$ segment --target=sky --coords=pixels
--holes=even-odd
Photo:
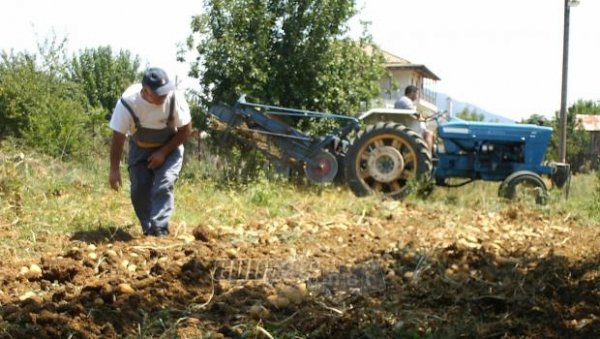
[[[518,120],[535,113],[551,117],[560,107],[564,0],[357,0],[359,14],[350,22],[353,36],[360,31],[358,19],[371,22],[369,29],[376,44],[383,49],[417,64],[424,64],[441,78],[433,88],[458,100],[471,103],[493,113]],[[160,66],[181,81],[180,88],[194,87],[198,81],[187,78],[188,65],[175,62],[177,48],[190,34],[190,18],[202,11],[202,0],[178,0],[170,2],[152,0],[102,1],[48,0],[3,0],[0,16],[0,49],[20,51],[24,50],[35,51],[36,42],[54,34],[60,38],[67,38],[70,52],[109,45],[116,51],[125,49],[140,57],[144,66]],[[580,5],[571,9],[569,60],[568,103],[574,103],[577,99],[600,100],[600,0],[580,0]]]
[[[370,31],[376,43],[383,49],[417,64],[424,64],[442,79],[435,84],[435,89],[461,101],[469,102],[493,113],[517,120],[535,113],[550,117],[560,109],[561,88],[564,0],[369,0],[361,1],[362,19],[371,21]],[[570,27],[568,90],[567,103],[574,103],[579,99],[600,101],[600,0],[581,0],[579,6],[571,8]]]

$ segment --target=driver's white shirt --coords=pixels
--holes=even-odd
[[[416,109],[413,100],[406,96],[402,96],[401,98],[397,100],[394,104],[394,108],[399,109]]]

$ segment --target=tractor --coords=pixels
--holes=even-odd
[[[537,203],[544,203],[547,196],[547,186],[542,176],[548,177],[553,185],[558,188],[566,187],[567,194],[570,181],[570,165],[562,163],[542,163],[552,134],[552,128],[527,124],[508,124],[465,121],[454,117],[448,121],[439,123],[444,114],[435,114],[431,119],[438,121],[437,134],[440,141],[435,146],[433,152],[429,152],[420,134],[416,132],[420,130],[419,122],[415,111],[392,109],[373,109],[361,115],[359,119],[368,125],[359,133],[348,151],[346,165],[347,181],[353,191],[358,195],[365,195],[372,191],[381,192],[396,198],[403,198],[408,192],[408,181],[413,178],[431,178],[436,186],[458,187],[477,180],[501,182],[497,194],[511,200],[521,193],[532,193]]]
[[[374,109],[364,113],[357,118],[341,115],[259,104],[248,102],[243,96],[232,105],[218,104],[210,107],[209,112],[214,118],[214,126],[224,138],[233,137],[255,147],[280,164],[302,168],[308,179],[316,183],[324,183],[336,180],[346,183],[357,196],[380,194],[396,199],[402,199],[410,192],[414,182],[425,182],[424,187],[441,186],[452,187],[461,186],[476,180],[501,182],[498,192],[500,196],[511,200],[522,193],[532,194],[537,203],[544,203],[547,196],[547,185],[542,176],[548,177],[554,187],[568,189],[570,181],[570,168],[568,164],[543,162],[552,132],[552,128],[525,124],[507,124],[465,121],[455,118],[440,123],[444,115],[438,114],[433,117],[438,122],[437,133],[439,140],[433,150],[428,149],[419,131],[419,121],[414,111],[395,109]],[[333,119],[338,121],[338,127],[323,135],[313,136],[292,127],[281,118]]]

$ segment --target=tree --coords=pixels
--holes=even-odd
[[[188,40],[188,48],[197,52],[199,57],[192,66],[191,75],[199,78],[203,88],[202,101],[204,105],[214,102],[232,103],[242,94],[249,94],[255,101],[295,108],[343,113],[359,112],[361,102],[368,103],[378,94],[379,89],[377,81],[384,72],[381,53],[367,53],[366,48],[370,43],[370,37],[365,33],[359,43],[343,37],[347,29],[347,22],[354,13],[354,0],[334,0],[330,1],[314,0],[204,0],[204,15],[196,16],[192,21],[192,34]]]
[[[522,119],[521,123],[527,124],[531,124],[543,126],[547,126],[551,123],[545,116],[538,114],[532,114],[531,116],[525,119]]]
[[[94,107],[101,107],[107,114],[111,112],[123,91],[136,80],[140,78],[138,70],[140,66],[140,61],[138,56],[133,57],[130,52],[121,50],[115,55],[110,46],[104,46],[96,48],[90,48],[80,51],[78,55],[73,56],[69,64],[69,78],[73,81],[81,85],[90,105]]]
[[[114,58],[109,47],[87,50],[72,60],[67,59],[67,40],[51,36],[38,45],[36,53],[5,51],[0,52],[0,137],[15,137],[18,142],[61,159],[82,156],[86,156],[98,148],[94,146],[94,142],[103,142],[103,138],[108,135],[108,129],[105,119],[107,110],[112,109],[121,92],[127,84],[126,81],[135,77],[139,62],[126,52],[122,52]]]
[[[589,133],[583,130],[576,120],[576,114],[600,115],[600,105],[598,102],[582,100],[578,100],[577,102],[568,108],[567,115],[566,156],[566,162],[570,164],[572,169],[576,171],[583,167],[589,159],[590,136]],[[548,154],[548,158],[555,161],[558,159],[559,129],[559,112],[555,112],[555,116],[549,125],[553,128],[553,132]]]
[[[0,135],[21,138],[25,144],[57,157],[69,156],[88,151],[84,147],[87,139],[84,127],[88,120],[86,112],[87,101],[77,85],[63,76],[60,62],[52,61],[50,64],[43,54],[33,54],[25,52],[17,53],[10,53],[2,52],[0,64]],[[40,56],[43,60],[37,61]]]
[[[457,117],[464,120],[471,121],[483,121],[484,119],[484,114],[480,113],[475,110],[471,110],[469,107],[465,107],[464,109],[457,114]]]

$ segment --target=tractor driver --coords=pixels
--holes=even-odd
[[[396,109],[407,109],[416,111],[416,107],[415,103],[419,96],[420,92],[419,88],[413,85],[410,85],[405,88],[404,96],[403,96],[395,102],[394,107]],[[430,154],[433,150],[434,138],[434,134],[432,130],[427,129],[425,121],[424,121],[421,116],[417,111],[418,118],[420,121],[419,128],[421,133],[430,152]]]

